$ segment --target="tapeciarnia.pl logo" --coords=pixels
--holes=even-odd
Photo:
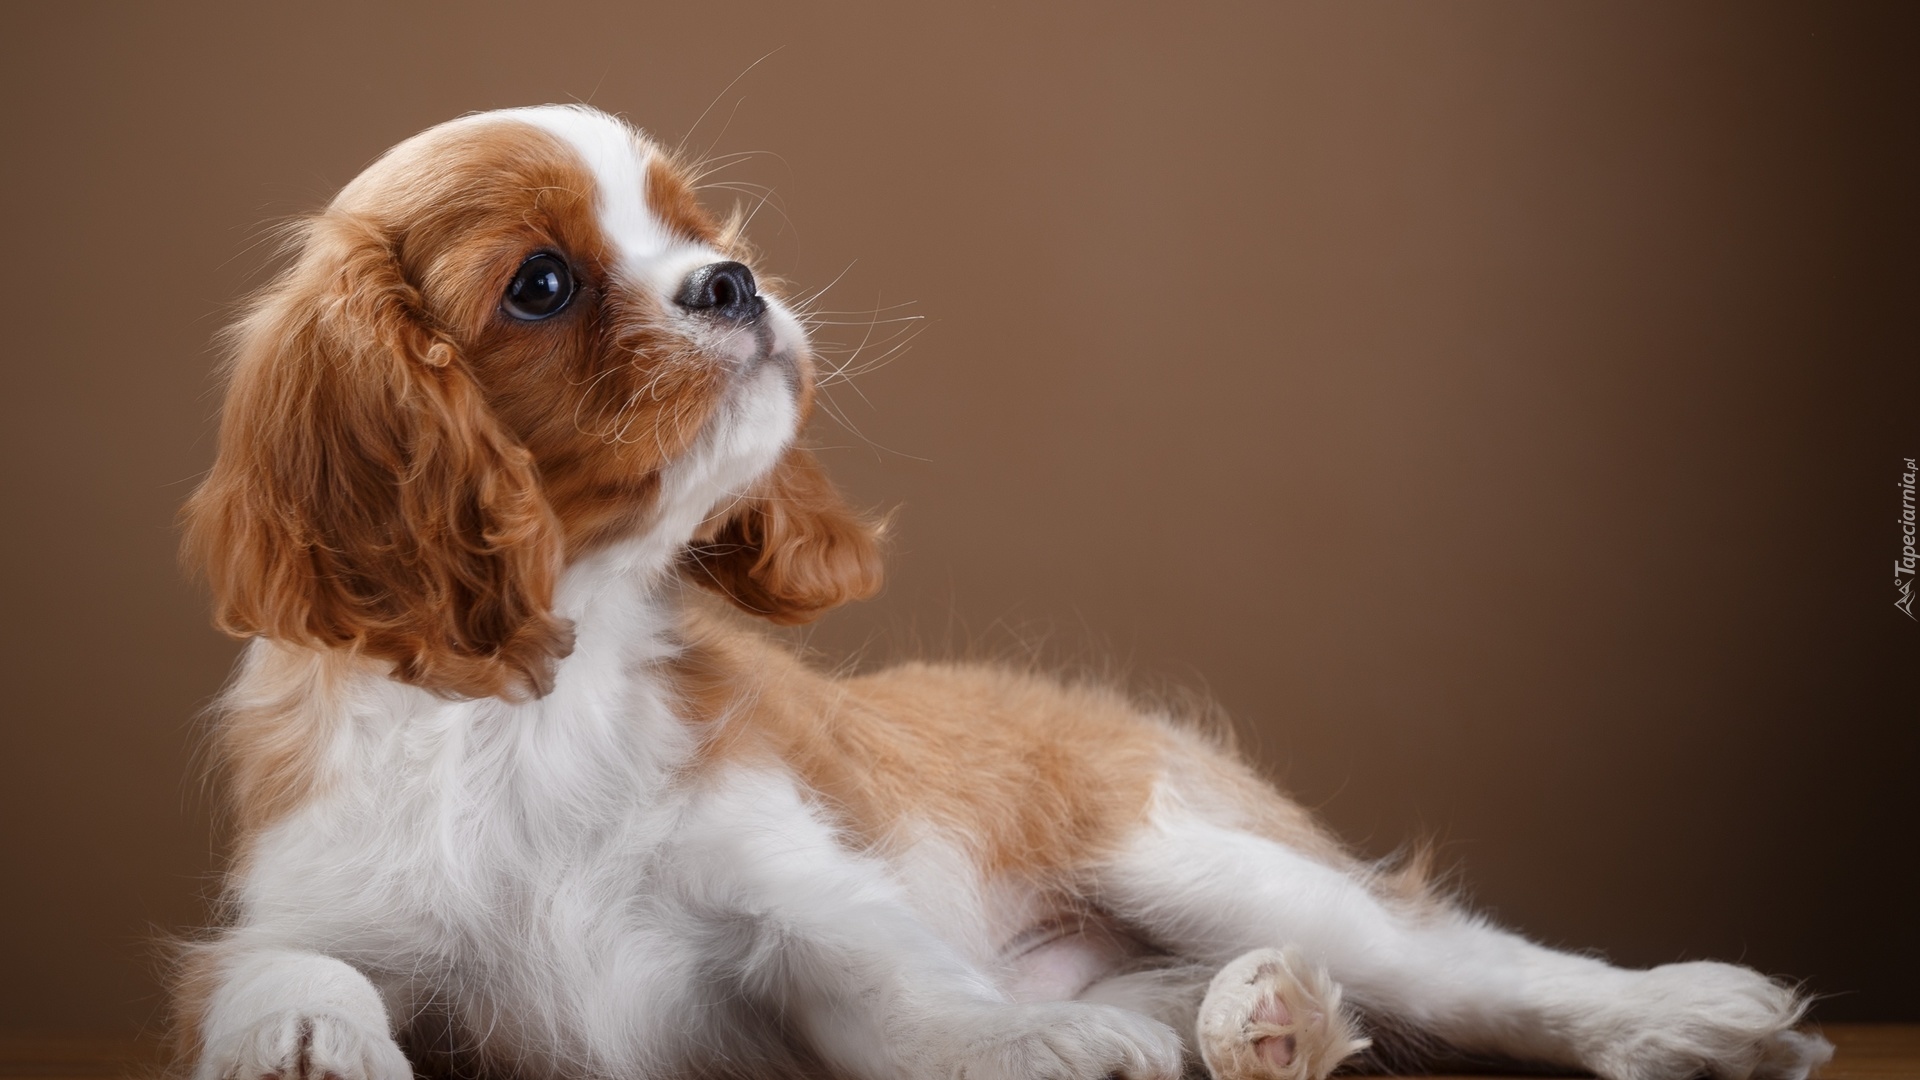
[[[1916,458],[1906,458],[1900,484],[1902,506],[1900,520],[1903,541],[1902,554],[1894,563],[1895,576],[1894,581],[1898,596],[1894,605],[1911,619],[1917,620],[1913,610],[1916,567],[1916,508],[1915,504],[1916,466]]]

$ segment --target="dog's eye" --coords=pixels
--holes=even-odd
[[[557,255],[541,253],[528,258],[518,269],[506,292],[502,307],[511,316],[522,321],[535,321],[547,318],[564,309],[574,292],[574,282],[568,267]]]

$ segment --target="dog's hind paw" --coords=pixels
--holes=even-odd
[[[1213,978],[1199,1012],[1195,1034],[1202,1059],[1214,1080],[1322,1080],[1343,1060],[1370,1045],[1341,1006],[1341,990],[1324,969],[1306,962],[1290,948],[1254,950],[1232,961]]]
[[[1612,1009],[1599,1011],[1589,1029],[1585,1064],[1607,1080],[1678,1080],[1703,1074],[1724,1080],[1805,1080],[1832,1057],[1832,1045],[1819,1036],[1793,1030],[1805,1012],[1805,1003],[1793,990],[1750,969],[1724,963],[1694,962],[1667,965],[1636,973],[1623,1000]]]

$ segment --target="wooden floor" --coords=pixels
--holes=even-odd
[[[163,1060],[156,1047],[141,1043],[98,1038],[0,1033],[0,1076],[14,1080],[150,1080],[158,1075]],[[1902,1025],[1827,1025],[1821,1030],[1838,1047],[1834,1061],[1818,1075],[1824,1080],[1920,1080],[1920,1024]],[[1512,1074],[1500,1080],[1519,1080]]]

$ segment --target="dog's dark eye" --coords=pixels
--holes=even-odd
[[[568,266],[557,255],[542,253],[528,258],[518,269],[505,294],[502,308],[511,316],[522,321],[535,321],[547,318],[564,309],[574,292],[574,282]]]

